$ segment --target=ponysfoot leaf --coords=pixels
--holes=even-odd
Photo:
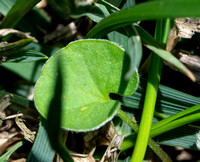
[[[35,103],[39,112],[46,118],[48,113],[49,104],[54,94],[54,87],[56,82],[57,68],[57,62],[60,58],[61,73],[63,80],[62,108],[61,127],[68,130],[79,131],[87,131],[96,129],[103,125],[108,121],[110,121],[117,113],[121,102],[109,99],[109,93],[116,93],[120,95],[127,96],[131,95],[137,87],[138,83],[138,75],[136,71],[127,82],[123,79],[128,70],[130,61],[128,56],[122,48],[111,42],[104,40],[89,40],[83,40],[75,41],[59,51],[46,62],[43,68],[42,74],[37,83],[35,89]]]

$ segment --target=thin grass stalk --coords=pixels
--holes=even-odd
[[[134,150],[131,158],[131,162],[138,162],[142,161],[145,155],[146,150],[149,139],[150,133],[153,117],[156,101],[157,96],[157,92],[161,76],[162,70],[163,62],[161,58],[154,54],[153,53],[151,60],[149,75],[148,79],[146,92],[142,116],[140,125],[136,142]],[[166,31],[168,34],[169,28],[167,27],[165,30],[163,34],[163,21],[157,21],[155,38],[160,42],[164,43],[165,44],[167,40],[165,35]],[[169,23],[166,23],[166,26],[170,26],[169,25]]]
[[[193,113],[194,113],[198,114],[200,111],[200,105],[195,105],[197,106],[194,106],[178,113],[162,120],[154,124],[153,125],[151,131],[154,131],[155,129],[159,130],[159,128],[161,128],[166,125],[170,123],[171,122],[175,122],[177,120],[181,119],[185,116],[188,116],[192,114]],[[169,127],[168,128],[169,130]]]
[[[150,135],[152,138],[168,131],[184,125],[188,124],[192,122],[198,121],[200,118],[200,113],[198,112],[199,113],[190,114],[181,118],[171,122],[166,125],[163,126],[156,129],[152,130]]]
[[[153,138],[166,132],[184,125],[188,124],[192,122],[199,121],[200,119],[200,104],[195,106],[194,106],[186,110],[184,110],[188,112],[189,109],[199,109],[188,114],[180,117],[181,118],[176,118],[176,120],[171,120],[165,124],[166,123],[163,123],[161,122],[167,119],[162,119],[164,120],[160,121],[162,124],[158,127],[154,128],[154,123],[151,130],[150,137]],[[127,137],[126,137],[121,146],[121,151],[123,152],[132,147],[135,145],[135,139],[136,133],[132,133],[132,134]],[[169,119],[176,115],[176,114],[170,117],[169,118]],[[125,121],[127,121],[127,120],[122,119]],[[151,147],[150,143],[149,146]],[[128,122],[126,123],[130,124]],[[129,125],[130,127],[132,126],[130,125]]]

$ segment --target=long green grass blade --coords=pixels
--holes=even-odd
[[[104,18],[109,15],[109,13],[107,9],[104,5],[96,3],[94,4],[80,4],[77,9],[70,14],[70,17],[74,18],[78,18],[83,16],[87,16],[95,22],[98,22]]]
[[[200,120],[200,111],[198,111],[198,112],[184,116],[183,117],[176,120],[174,120],[166,124],[161,126],[154,129],[152,125],[152,128],[150,136],[151,138],[156,137],[156,141],[157,139],[159,142],[159,143],[172,146],[179,146],[190,149],[197,149],[195,146],[196,134],[199,129],[198,127],[196,128],[186,126],[184,127],[180,127],[187,124]],[[129,148],[134,146],[135,144],[136,133],[133,133],[126,137],[125,138],[121,146],[122,150],[123,151]],[[199,110],[200,109],[200,105],[197,105],[188,109],[192,109],[194,108]],[[176,114],[168,118],[170,118],[174,116],[176,116]],[[179,127],[181,128],[178,129],[174,129],[177,128]],[[165,134],[162,134],[166,132],[169,132]],[[169,130],[173,130],[173,132],[171,131]],[[162,136],[157,136],[160,135]]]
[[[191,80],[195,81],[195,79],[194,75],[190,72],[188,68],[187,68],[175,57],[169,52],[165,50],[163,46],[152,37],[151,35],[138,25],[135,25],[135,27],[139,33],[140,36],[144,45],[159,56],[163,59],[167,61],[172,64],[179,69],[188,76]]]
[[[19,22],[18,24],[17,22],[17,27],[22,31],[28,32],[32,34],[31,35],[35,37],[39,40],[40,40],[44,33],[41,31],[51,30],[53,25],[49,17],[46,16],[39,8],[35,7],[29,11]],[[5,17],[15,3],[17,1],[15,0],[2,0],[4,1],[0,1],[1,10],[0,11],[2,13]],[[31,20],[30,22],[30,18],[31,16]],[[47,28],[48,26],[48,30]]]
[[[148,80],[147,82],[147,86],[144,103],[141,121],[134,150],[131,159],[132,162],[137,161],[142,161],[144,157],[146,150],[147,144],[149,140],[150,133],[153,117],[156,102],[157,96],[157,92],[161,76],[162,70],[162,66],[163,62],[162,62],[161,58],[154,54],[153,54],[151,59],[151,63]],[[163,41],[163,37],[162,37],[165,32],[169,32],[168,28],[165,30],[162,29],[165,27],[163,21],[157,21],[156,27],[156,31],[155,36],[158,41],[162,43],[166,43],[168,39],[164,40]]]
[[[190,95],[176,90],[162,85],[160,85],[158,89],[158,96],[156,106],[156,110],[157,112],[161,112],[168,115],[175,115],[180,112],[181,116],[183,116],[189,113],[193,115],[192,112],[197,111],[199,110],[198,106],[194,106],[200,104],[200,98],[196,97]],[[196,137],[196,134],[199,128],[188,126],[182,126],[184,127],[177,128],[156,137],[155,140],[162,144],[173,146],[178,146],[183,147],[189,149],[196,149],[195,145],[194,145]],[[145,83],[144,79],[141,79],[140,85],[135,93],[131,96],[127,97],[123,97],[121,101],[123,105],[132,109],[142,109],[142,105],[144,100],[145,88]],[[131,147],[133,147],[135,139],[136,136],[133,135],[125,137],[121,147],[123,151]],[[159,121],[157,120],[159,119],[154,118],[154,123]],[[165,122],[164,122],[166,119],[161,122],[164,127]],[[168,120],[170,119],[174,119],[174,116],[171,116]],[[189,107],[193,107],[192,110],[188,109]],[[195,115],[191,118],[196,118]],[[183,111],[185,109],[186,113]],[[154,126],[151,128],[154,129]],[[187,116],[185,116],[186,118],[187,120]],[[178,123],[180,124],[182,121]],[[155,126],[157,125],[156,123]]]
[[[13,146],[13,147],[0,157],[0,161],[3,162],[9,161],[8,160],[9,158],[12,154],[14,152],[25,143],[22,141],[19,142]]]
[[[125,26],[130,25],[135,22],[145,20],[149,20],[165,18],[171,17],[170,18],[178,17],[183,16],[181,17],[188,16],[200,16],[200,14],[196,11],[192,11],[194,6],[199,5],[200,5],[200,3],[197,3],[197,0],[193,0],[189,2],[185,0],[183,1],[178,0],[174,1],[170,0],[171,1],[162,0],[164,1],[155,1],[142,3],[138,5],[136,5],[128,9],[123,9],[120,11],[116,12],[105,18],[101,21],[89,32],[87,37],[102,37],[106,34],[113,30],[115,30]],[[138,27],[140,26],[134,26],[136,27],[143,42],[146,46],[148,48],[165,60],[172,64],[178,69],[187,75],[191,80],[196,81],[196,79],[189,69],[184,66],[180,61],[167,51],[165,51],[161,45],[156,41],[150,38],[153,38],[147,32],[143,33],[142,28]],[[173,7],[176,12],[172,12],[173,8]],[[187,9],[190,12],[186,12]],[[184,6],[185,3],[187,7]]]
[[[43,64],[36,62],[17,63],[11,63],[5,62],[0,65],[5,68],[14,73],[20,77],[21,77],[33,82],[36,82],[40,75],[41,75],[41,71],[42,67]]]
[[[196,134],[199,130],[199,128],[197,126],[196,128],[191,126],[184,126],[177,128],[162,134],[158,136],[154,137],[155,141],[158,141],[159,144],[163,144],[164,145],[178,147],[176,146],[182,147],[187,149],[198,150],[196,146]]]
[[[12,53],[17,51],[23,47],[24,47],[34,41],[33,40],[32,38],[25,38],[27,39],[23,39],[16,42],[10,43],[6,43],[0,46],[0,56],[7,56],[11,54],[12,54]]]
[[[24,15],[34,7],[40,0],[17,0],[15,4],[12,7],[6,16],[3,20],[0,26],[0,28],[12,28],[22,19]]]
[[[187,110],[196,109],[197,109],[197,111],[191,114],[187,114],[186,116],[180,117],[178,119],[170,121],[170,120],[171,119],[167,120],[169,119],[167,118],[162,121],[166,121],[168,120],[170,122],[165,122],[167,123],[165,124],[162,123],[166,123],[161,121],[160,121],[161,123],[158,122],[156,126],[154,126],[156,127],[152,126],[151,134],[151,137],[154,137],[168,131],[181,126],[200,120],[200,105],[196,105],[196,106],[190,108]],[[182,112],[181,112],[170,117],[169,118],[176,118],[177,116],[181,116],[178,114],[183,114],[188,111],[186,110]]]
[[[0,1],[1,10],[0,13],[5,16],[6,14],[7,16],[8,11],[11,9],[14,4],[16,0],[9,0],[3,1],[4,0]]]
[[[109,3],[110,3],[115,6],[118,7],[122,1],[123,0],[104,0]]]
[[[169,123],[173,122],[179,119],[180,118],[184,117],[188,117],[189,120],[189,115],[193,115],[194,113],[196,114],[197,112],[197,115],[199,111],[200,113],[200,105],[195,105],[197,106],[194,106],[190,108],[185,110],[173,115],[173,116],[170,117],[162,120],[159,122],[155,123],[152,127],[152,131],[159,128],[163,127]]]
[[[2,98],[6,95],[11,95],[11,101],[10,99],[11,105],[9,107],[10,111],[11,109],[12,111],[18,113],[16,112],[21,112],[21,113],[25,114],[29,113],[27,114],[34,116],[36,118],[38,117],[38,113],[37,112],[34,108],[34,104],[33,101],[31,101],[24,97],[16,95],[17,94],[12,94],[2,90],[0,92],[0,98]]]
[[[159,1],[152,1],[141,3],[130,8],[121,10],[112,14],[101,21],[89,32],[87,37],[90,38],[98,38],[102,37],[111,31],[115,29],[119,29],[121,27],[126,26],[138,21],[150,20],[154,20],[166,18],[185,17],[199,17],[200,15],[198,11],[200,7],[200,5],[199,0],[189,0],[191,1],[185,0],[161,0]]]
[[[46,129],[45,128],[47,124],[46,120],[42,118],[40,124],[36,139],[32,148],[30,152],[28,157],[27,162],[46,161],[53,161],[54,155],[55,157],[55,152],[52,148],[50,144],[49,139],[47,135]]]
[[[7,57],[6,62],[32,62],[41,60],[48,59],[48,57],[42,53],[37,51],[31,50],[22,50],[15,52],[11,55]]]
[[[191,95],[176,90],[169,87],[163,86],[164,85],[159,85],[158,92],[158,96],[156,106],[156,111],[159,112],[169,115],[173,115],[179,112],[194,106],[200,104],[200,99]],[[126,97],[122,97],[121,101],[124,106],[135,109],[142,109],[142,105],[144,101],[145,87],[146,82],[142,77],[140,80],[140,84],[136,92],[130,96]]]

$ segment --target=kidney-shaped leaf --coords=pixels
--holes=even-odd
[[[56,85],[57,65],[58,60],[60,60],[61,73],[63,80],[62,106],[61,127],[68,130],[79,131],[87,131],[96,129],[112,119],[120,107],[120,101],[110,100],[109,94],[114,93],[125,96],[131,95],[137,87],[138,83],[138,75],[136,71],[127,82],[123,79],[128,70],[130,61],[124,50],[115,44],[105,40],[87,40],[83,40],[75,41],[59,51],[46,62],[43,68],[42,74],[37,83],[35,89],[35,103],[38,110],[42,116],[47,117],[48,113],[49,104],[54,95],[54,90]]]

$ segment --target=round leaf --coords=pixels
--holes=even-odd
[[[125,75],[128,70],[130,61],[124,50],[115,44],[105,40],[93,40],[81,40],[71,43],[66,47],[62,49],[52,56],[45,64],[43,68],[42,74],[37,83],[35,89],[35,103],[38,110],[43,117],[47,118],[49,105],[54,95],[54,89],[55,89],[58,60],[60,63],[63,87],[62,94],[62,106],[61,127],[68,130],[79,131],[87,131],[96,129],[112,119],[117,113],[120,107],[120,101],[110,100],[109,94],[114,93],[125,96],[131,95],[137,87],[138,83],[138,75],[136,71],[128,81],[123,80]]]

